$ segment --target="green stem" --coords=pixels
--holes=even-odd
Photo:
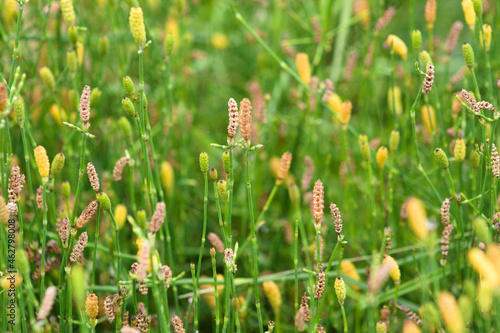
[[[100,204],[98,204],[98,207],[96,216],[95,235],[94,240],[95,248],[94,246],[93,261],[92,267],[91,282],[91,287],[90,292],[93,293],[95,285],[95,277],[96,265],[97,251],[98,247],[97,245],[99,240],[100,224]]]
[[[43,214],[42,240],[41,266],[40,299],[40,303],[43,299],[45,290],[45,254],[46,240],[47,218],[47,207],[46,209],[47,203],[46,193],[47,189],[46,187],[47,185],[47,181],[43,179],[43,208],[42,206]]]
[[[201,269],[202,257],[205,244],[206,230],[207,222],[208,200],[208,176],[207,172],[204,172],[204,208],[203,227],[202,238],[200,250],[198,260],[197,273],[195,286],[194,284],[195,292],[198,288],[199,277],[200,279]],[[195,300],[194,298],[195,306],[194,331],[196,332],[198,328],[198,318],[199,312],[197,292],[195,293]]]
[[[256,305],[259,324],[259,329],[260,333],[263,333],[263,326],[262,315],[260,306],[259,287],[258,279],[259,273],[258,260],[259,262],[257,243],[256,229],[254,217],[252,190],[250,175],[249,148],[250,147],[246,147],[245,152],[246,179],[246,184],[248,195],[248,202],[249,216],[251,227],[252,242],[253,252],[253,264],[254,268],[253,277],[254,281],[255,303]]]

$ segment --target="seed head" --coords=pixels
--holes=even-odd
[[[323,217],[324,201],[324,189],[323,184],[321,180],[317,180],[314,186],[313,193],[313,215],[315,222],[316,229],[317,228],[319,228],[321,221]]]
[[[391,278],[394,282],[396,284],[400,284],[401,279],[401,275],[400,271],[399,266],[395,260],[390,256],[389,255],[385,255],[383,261],[384,264],[388,264],[389,266],[389,274]]]
[[[377,163],[381,169],[383,168],[388,156],[388,151],[386,147],[384,145],[377,150],[376,157],[376,159]]]
[[[64,21],[70,26],[73,26],[75,22],[75,14],[73,6],[72,0],[61,0],[60,4]]]
[[[171,319],[172,324],[174,328],[175,333],[184,333],[186,332],[184,328],[184,326],[181,319],[178,316],[174,315]]]
[[[37,320],[40,321],[44,319],[48,316],[52,309],[57,293],[57,289],[55,286],[51,286],[46,289],[42,302],[40,306],[40,311],[39,311],[37,316]]]
[[[304,84],[309,85],[311,81],[311,70],[308,55],[305,53],[298,53],[296,56],[296,64],[298,73],[300,77]]]
[[[445,226],[449,225],[450,221],[450,211],[451,198],[446,198],[443,202],[441,208],[441,219],[443,226]]]
[[[37,146],[34,150],[34,155],[36,163],[39,173],[42,178],[42,179],[46,179],[49,177],[50,167],[50,163],[45,148],[42,146]]]
[[[136,6],[131,8],[130,7],[129,23],[131,32],[133,36],[136,43],[141,47],[146,43],[146,33],[144,21],[143,14],[141,7]]]
[[[56,225],[56,229],[63,244],[63,246],[66,246],[70,233],[70,225],[69,218],[65,217],[67,218],[62,219],[58,219],[58,221]]]
[[[79,261],[81,257],[82,258],[88,239],[87,232],[83,232],[79,237],[77,244],[74,247],[72,252],[70,256],[70,262],[73,263]]]
[[[465,159],[466,153],[466,145],[464,139],[458,138],[455,142],[454,152],[454,156],[457,162],[461,162]]]
[[[275,314],[279,313],[282,302],[282,299],[281,294],[279,288],[275,282],[273,281],[267,281],[263,283],[263,288],[266,295],[272,307]]]
[[[343,223],[339,208],[333,203],[331,203],[330,206],[330,210],[334,224],[335,228],[335,230],[339,236],[341,235],[342,231],[342,223]]]
[[[220,180],[217,182],[217,186],[219,194],[223,200],[224,201],[226,201],[227,196],[226,187],[226,181],[224,180]]]
[[[347,261],[343,260],[340,265],[340,268],[342,272],[342,274],[350,278],[351,279],[358,281],[360,280],[360,276],[356,270],[355,266],[354,265],[351,261]],[[353,284],[350,284],[351,288],[358,291],[359,287]]]
[[[117,298],[117,294],[113,294],[106,297],[104,301],[104,311],[110,323],[113,323],[116,317],[115,312],[115,302]]]
[[[117,162],[113,170],[113,177],[115,181],[120,181],[122,178],[123,170],[126,165],[131,161],[131,159],[127,157],[121,157]]]
[[[87,165],[87,172],[90,184],[95,192],[98,193],[100,189],[99,178],[94,166],[93,165],[90,161]]]
[[[345,283],[342,278],[342,277],[339,276],[335,281],[334,287],[337,298],[340,304],[343,306],[346,296],[346,288]]]
[[[47,88],[52,91],[55,89],[55,81],[56,83],[54,76],[52,72],[48,67],[44,66],[45,67],[40,68],[39,73],[41,78],[43,82],[46,87]]]
[[[25,182],[25,177],[24,175],[20,173],[20,169],[18,165],[14,165],[12,168],[8,185],[8,192],[9,202],[14,203],[12,202],[17,202],[20,198],[20,194],[22,189]]]
[[[89,294],[87,297],[85,304],[85,310],[88,316],[91,320],[95,320],[98,314],[98,297],[94,294]]]
[[[442,258],[440,262],[443,266],[446,262],[446,258],[449,250],[450,236],[452,231],[454,227],[453,224],[450,224],[446,225],[444,229],[443,229],[441,241],[441,248]]]
[[[436,148],[434,152],[434,154],[436,161],[441,168],[445,170],[448,169],[449,165],[449,162],[446,153],[440,148]]]
[[[236,134],[236,133],[238,126],[238,106],[236,101],[232,98],[230,98],[228,102],[228,115],[229,119],[228,132],[229,140],[231,143],[233,138]]]
[[[208,239],[219,253],[223,253],[224,251],[224,246],[222,241],[219,237],[219,236],[214,233],[209,233],[207,236]]]
[[[424,94],[425,95],[430,93],[433,83],[434,79],[434,75],[435,71],[434,70],[434,66],[431,64],[427,64],[427,66],[426,77],[425,77],[422,89],[422,94]]]
[[[0,113],[3,113],[6,109],[8,105],[8,91],[6,85],[2,82],[0,82]]]
[[[24,122],[25,118],[25,111],[24,100],[21,98],[16,98],[13,103],[14,112],[17,120],[21,125]]]
[[[90,87],[86,85],[83,90],[81,95],[79,107],[80,118],[82,119],[84,127],[89,127],[90,109],[90,95],[91,91]]]
[[[412,40],[412,46],[415,52],[417,52],[419,51],[422,44],[422,38],[421,31],[417,29],[416,29],[412,31],[412,36],[411,34]]]
[[[483,281],[491,286],[500,286],[500,275],[492,262],[486,255],[483,251],[477,248],[472,248],[474,249],[469,250],[467,256],[469,262],[478,275],[480,275]]]
[[[278,172],[278,177],[277,182],[281,183],[285,178],[287,175],[290,168],[292,158],[292,154],[288,152],[285,152],[282,156],[281,158],[279,167]]]
[[[436,0],[427,0],[425,8],[425,19],[427,23],[428,29],[431,30],[433,29],[435,20],[436,20]]]
[[[473,69],[475,61],[474,52],[471,45],[468,43],[464,43],[462,46],[463,58],[464,56],[465,63],[469,69]]]
[[[490,50],[492,33],[492,28],[490,25],[486,24],[484,24],[483,27],[484,35],[484,39],[486,47],[485,47],[487,52],[491,51]],[[480,32],[480,43],[483,47],[483,39],[482,32]]]
[[[161,202],[158,202],[155,209],[151,222],[150,227],[151,235],[154,235],[160,228],[164,222],[166,213],[166,208],[165,203]]]
[[[65,155],[62,153],[58,153],[60,154],[56,154],[53,160],[51,165],[51,169],[50,174],[52,178],[56,178],[61,172],[64,166],[65,162]]]
[[[239,115],[240,131],[242,135],[242,136],[247,144],[250,142],[250,138],[252,125],[252,113],[251,115],[252,108],[250,100],[246,98],[244,98],[240,103],[240,111]]]
[[[352,105],[351,101],[347,100],[342,103],[339,114],[339,120],[343,127],[345,129],[350,121],[352,109]]]
[[[422,201],[414,197],[410,197],[405,204],[406,206],[407,217],[410,228],[418,239],[423,240],[429,235],[429,230],[426,224],[427,222],[427,217],[425,209],[423,205]]]
[[[406,44],[398,37],[392,34],[387,37],[386,42],[389,46],[393,45],[392,46],[395,52],[404,60],[406,60],[407,54],[408,52]]]
[[[97,200],[103,209],[103,210],[108,211],[110,211],[111,207],[111,202],[109,197],[106,193],[102,192],[101,192],[96,195]]]
[[[463,0],[461,4],[462,4],[462,8],[464,13],[466,23],[472,31],[474,30],[476,18],[476,15],[474,11],[472,0]]]
[[[199,158],[200,168],[203,173],[207,173],[209,169],[209,159],[208,154],[204,151],[202,151],[199,156]]]
[[[303,191],[307,191],[309,188],[314,172],[314,164],[310,156],[306,156],[304,159],[305,168],[301,183],[301,186]]]
[[[1,195],[0,198],[0,222],[7,226],[9,218],[9,214],[10,215],[7,209],[5,200]]]
[[[87,225],[89,221],[93,218],[97,210],[98,206],[98,201],[94,200],[85,208],[79,217],[76,222],[76,229],[78,229],[82,228],[86,225]]]
[[[375,34],[376,34],[386,27],[391,21],[393,17],[395,14],[395,8],[391,6],[384,13],[379,19],[376,24],[375,27]]]
[[[491,156],[492,172],[493,174],[497,179],[500,178],[500,157],[497,149],[495,144],[493,144],[491,152]]]
[[[452,26],[449,33],[448,38],[446,45],[446,51],[448,55],[452,52],[456,45],[458,39],[463,28],[463,23],[459,21],[456,21]]]
[[[451,293],[446,291],[442,291],[439,295],[438,300],[439,307],[444,325],[447,330],[454,333],[465,332],[465,327],[463,322],[461,313],[455,298]]]
[[[317,266],[319,271],[317,275],[317,281],[315,293],[314,298],[317,300],[321,299],[324,291],[325,285],[325,273],[323,272],[323,268],[321,264]]]

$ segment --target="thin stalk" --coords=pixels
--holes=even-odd
[[[204,172],[204,208],[203,227],[202,238],[200,250],[198,260],[197,273],[195,286],[194,284],[195,292],[198,288],[198,284],[201,272],[202,257],[205,244],[206,232],[207,221],[208,201],[208,176],[207,172]],[[198,299],[196,291],[195,293],[195,300],[194,298],[195,306],[194,329],[195,333],[198,328],[198,318],[199,314]]]
[[[11,70],[9,78],[9,91],[12,86],[17,63],[17,59],[19,54],[19,38],[20,34],[22,17],[24,8],[24,3],[20,4],[17,23],[15,39],[14,44],[13,54],[12,57]]]
[[[261,212],[256,221],[258,224],[261,221],[265,214],[268,210],[271,203],[277,191],[277,190],[281,183],[278,183],[278,181],[276,181],[274,186]]]
[[[97,252],[98,246],[97,246],[99,238],[100,220],[100,204],[98,204],[98,207],[96,217],[95,235],[94,240],[95,248],[94,246],[93,260],[91,278],[91,287],[90,292],[93,293],[95,285],[95,278],[96,264]]]
[[[219,301],[219,297],[217,280],[216,261],[215,252],[211,250],[211,259],[213,275],[214,283],[215,306],[216,326],[216,330],[215,332],[219,333],[220,331],[220,311],[219,306],[220,308]]]
[[[47,221],[47,199],[46,195],[47,187],[47,181],[43,179],[43,185],[42,189],[43,193],[43,208],[42,206],[43,214],[42,240],[41,266],[40,289],[40,302],[42,301],[44,296],[45,290],[45,258],[46,236],[46,231],[48,222]]]
[[[82,134],[82,142],[80,156],[79,173],[76,193],[75,195],[73,211],[70,223],[73,224],[75,220],[78,206],[80,193],[81,191],[81,187],[83,175],[85,172],[85,156],[86,142],[87,138],[85,131]]]
[[[119,229],[113,213],[111,209],[106,211],[109,215],[112,221],[115,232],[115,241],[114,239],[115,250],[113,254],[114,258],[115,258],[117,270],[115,279],[116,279],[117,284],[118,282],[120,277],[121,267],[121,261],[119,255],[120,255],[119,234]]]
[[[259,273],[258,260],[258,252],[257,243],[256,228],[255,224],[253,206],[252,189],[250,177],[249,147],[245,148],[246,181],[246,185],[248,194],[248,202],[249,216],[251,227],[252,240],[253,254],[253,263],[254,269],[253,276],[254,282],[255,302],[257,310],[257,314],[259,323],[259,329],[260,333],[263,333],[263,326],[262,315],[260,306],[259,287],[258,279]]]

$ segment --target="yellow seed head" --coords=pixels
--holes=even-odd
[[[98,314],[98,297],[94,294],[89,294],[86,299],[85,306],[85,310],[88,316],[91,320],[95,320]]]
[[[492,30],[491,26],[487,24],[484,24],[483,26],[485,45],[486,43],[486,51],[489,52],[491,44]],[[482,31],[480,33],[480,40],[481,46],[483,46],[483,42]]]
[[[45,148],[42,146],[37,146],[34,150],[34,154],[37,167],[39,171],[39,173],[42,178],[43,179],[48,178],[50,170],[50,163]]]
[[[224,50],[228,48],[229,44],[229,40],[227,36],[223,33],[214,33],[211,39],[212,45],[214,49],[220,50]]]
[[[168,196],[172,196],[174,187],[174,170],[172,166],[169,162],[166,161],[162,163],[161,168],[160,174],[161,180],[162,185],[166,191]]]
[[[332,92],[327,102],[331,110],[337,114],[340,118],[340,113],[342,106],[342,100],[339,95],[333,92]],[[333,114],[332,117],[333,120],[336,124],[340,121]]]
[[[346,288],[345,283],[341,277],[338,277],[335,281],[334,287],[337,298],[340,304],[343,305],[346,297]]]
[[[404,60],[406,60],[407,54],[408,52],[406,44],[398,37],[392,34],[387,37],[386,42],[387,44],[392,45],[393,48],[396,53]]]
[[[454,155],[455,159],[459,162],[461,162],[465,159],[466,153],[466,145],[464,139],[457,139],[455,143],[454,151]]]
[[[379,321],[378,323],[377,321],[376,328],[376,333],[387,333],[387,327],[385,322],[381,321]]]
[[[477,293],[477,303],[478,307],[482,314],[485,319],[489,319],[489,315],[491,311],[492,305],[492,297],[494,290],[494,288],[490,285],[486,283],[480,283],[478,284]]]
[[[275,282],[271,281],[267,281],[263,283],[263,288],[266,295],[275,313],[279,313],[282,302],[281,294],[280,293],[279,288]]]
[[[309,84],[311,80],[311,70],[308,55],[305,53],[298,53],[296,57],[296,64],[298,73],[300,77],[304,84],[309,85]]]
[[[401,88],[398,86],[394,86],[394,94],[391,86],[390,88],[389,88],[387,96],[387,101],[389,110],[393,113],[395,112],[398,116],[402,114],[403,111],[402,96]]]
[[[11,287],[17,288],[22,282],[22,277],[17,273],[11,273],[4,275],[0,282],[2,289],[7,291],[7,290],[11,289]]]
[[[352,110],[352,105],[351,101],[348,100],[343,102],[340,109],[339,117],[340,123],[344,126],[342,127],[346,127],[350,119]]]
[[[341,270],[344,275],[354,280],[360,281],[360,277],[353,263],[349,261],[342,261],[340,265]],[[355,285],[350,285],[353,290],[359,290],[359,287]]]
[[[474,11],[473,4],[472,0],[463,0],[461,4],[462,4],[463,12],[464,12],[465,20],[467,24],[471,30],[474,30],[475,23],[476,19],[476,15]]]
[[[488,258],[492,263],[496,270],[498,276],[499,275],[500,277],[500,248],[494,244],[491,244],[487,246],[486,254]]]
[[[143,13],[141,7],[135,6],[130,9],[129,22],[131,31],[136,43],[142,47],[146,42],[146,32],[144,22]]]
[[[468,260],[473,268],[481,277],[484,282],[492,286],[500,286],[500,275],[494,265],[485,254],[484,252],[477,248],[472,248],[474,249],[469,250],[467,256]]]
[[[5,200],[1,195],[0,197],[0,222],[1,222],[7,226],[10,215],[7,209]]]
[[[381,169],[382,168],[383,168],[388,156],[388,150],[384,145],[377,150],[376,159],[377,163]]]
[[[404,323],[402,332],[405,333],[421,333],[422,331],[420,328],[420,326],[416,324],[416,323],[412,321],[407,319]]]
[[[434,110],[432,106],[427,107],[427,105],[424,105],[421,109],[421,113],[422,121],[426,129],[429,134],[433,132],[436,128],[435,114]]]
[[[430,30],[433,29],[434,23],[436,19],[436,0],[427,0],[427,2],[425,8],[425,19],[427,23],[427,25]]]
[[[127,210],[126,206],[122,204],[118,204],[115,208],[114,213],[115,218],[119,229],[121,229],[125,223],[126,221],[127,214]]]
[[[454,296],[450,292],[444,291],[439,294],[438,301],[439,307],[441,314],[442,319],[446,328],[448,332],[453,333],[461,333],[465,332],[465,330],[461,314],[456,300]]]
[[[49,111],[55,121],[59,127],[62,127],[62,121],[67,121],[67,116],[66,112],[63,108],[59,108],[56,104],[52,104]]]
[[[72,0],[61,0],[60,2],[63,18],[64,20],[69,26],[73,26],[75,22],[75,14],[73,6]]]
[[[415,235],[418,239],[423,240],[428,236],[429,232],[428,228],[426,224],[427,218],[426,212],[422,201],[414,197],[410,197],[407,202],[407,215],[409,225]]]
[[[401,275],[398,263],[391,257],[391,256],[388,255],[384,256],[383,263],[387,263],[390,265],[390,269],[389,274],[391,278],[394,282],[395,284],[399,284],[401,280]]]

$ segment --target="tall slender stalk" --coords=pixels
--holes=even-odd
[[[263,325],[261,309],[259,293],[259,285],[258,280],[259,272],[258,261],[259,263],[257,240],[256,231],[256,227],[254,217],[253,205],[252,188],[250,177],[249,147],[245,147],[245,157],[246,179],[246,184],[248,195],[248,204],[249,216],[251,228],[252,241],[253,269],[254,269],[253,276],[254,284],[255,302],[257,310],[257,314],[259,323],[259,331],[263,333]]]
[[[198,289],[200,275],[201,273],[201,267],[202,259],[205,243],[206,230],[207,222],[208,200],[208,176],[207,171],[204,171],[204,208],[203,229],[200,250],[198,260],[196,279],[194,287],[195,291],[195,297],[194,302],[195,306],[194,329],[195,333],[198,328],[198,318],[199,314],[198,299],[197,289]]]

